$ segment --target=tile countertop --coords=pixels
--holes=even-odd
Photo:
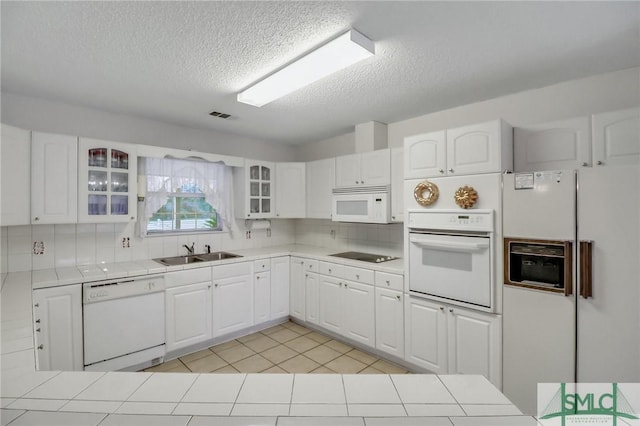
[[[198,268],[257,260],[266,258],[290,255],[341,264],[384,272],[402,275],[404,270],[403,259],[398,259],[378,264],[339,258],[328,256],[334,253],[336,249],[303,245],[286,245],[260,248],[235,250],[228,251],[243,257],[207,262],[201,262],[184,265],[166,266],[152,260],[147,260],[91,265],[81,265],[74,267],[66,267],[31,271],[31,281],[33,289],[52,287],[80,283],[114,279]]]

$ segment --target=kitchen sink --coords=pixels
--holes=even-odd
[[[188,264],[200,262],[216,261],[221,260],[242,257],[242,256],[222,251],[220,252],[206,253],[194,255],[177,256],[162,258],[152,259],[166,266],[172,266]]]

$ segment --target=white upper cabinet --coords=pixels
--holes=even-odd
[[[236,218],[255,219],[271,218],[275,217],[275,211],[274,206],[275,202],[274,193],[275,164],[274,163],[251,160],[245,160],[245,165],[243,169],[234,170],[235,212]]]
[[[77,166],[78,156],[78,139],[74,136],[40,133],[33,131],[31,145],[31,224],[55,224],[76,223],[78,219],[78,170]]]
[[[499,172],[512,169],[512,128],[502,120],[493,120],[493,121],[447,130],[446,134],[447,170],[447,175],[464,175],[482,173]]]
[[[404,179],[419,179],[427,177],[440,176],[445,175],[446,163],[446,132],[443,130],[429,133],[410,136],[405,138],[404,143]]]
[[[403,148],[393,148],[391,151],[391,218],[392,222],[402,222],[404,218],[404,201],[403,196],[404,174],[403,170],[404,162]]]
[[[452,175],[463,175],[499,172],[512,169],[512,128],[502,120],[493,121],[457,128],[406,137],[404,143],[404,179],[414,179]]]
[[[389,185],[391,180],[390,173],[390,149],[384,149],[363,153],[353,154],[336,157],[335,162],[335,187],[341,187],[368,186]]]
[[[31,136],[29,131],[2,124],[0,142],[0,179],[1,183],[0,216],[0,226],[25,225],[30,224],[30,168]]]
[[[276,204],[275,206],[277,218],[304,218],[306,214],[306,170],[305,163],[301,162],[276,163],[276,176],[275,180],[276,190]]]
[[[516,172],[568,169],[590,166],[592,161],[591,156],[591,131],[588,117],[578,117],[565,120],[514,128],[514,163]]]
[[[334,186],[335,176],[335,158],[319,160],[306,163],[306,218],[331,219],[331,212],[332,190]]]
[[[137,204],[137,157],[134,145],[108,141],[85,138],[80,138],[79,143],[78,170],[78,222],[85,223],[101,223],[130,222],[136,220]]]
[[[593,135],[593,155],[594,165],[598,166],[631,164],[636,165],[640,164],[640,108],[634,108],[625,110],[616,111],[593,115],[592,117]]]

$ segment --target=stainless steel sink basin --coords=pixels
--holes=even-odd
[[[242,257],[242,256],[222,251],[220,252],[206,253],[194,255],[177,256],[162,258],[152,259],[166,266],[172,266],[188,264],[200,262],[216,261],[221,260]]]
[[[242,256],[222,251],[218,252],[216,252],[200,254],[196,255],[196,256],[204,261],[212,261],[228,259],[240,257],[242,257]]]

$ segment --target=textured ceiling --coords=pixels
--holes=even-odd
[[[328,2],[251,2],[239,1],[149,2],[1,2],[2,91],[51,99],[198,128],[208,128],[259,139],[293,144],[314,141],[352,131],[355,124],[373,120],[388,123],[456,106],[568,80],[640,65],[640,2]],[[236,102],[236,93],[309,50],[353,26],[376,43],[377,55],[260,108]],[[214,110],[233,115],[227,121],[207,115]]]

